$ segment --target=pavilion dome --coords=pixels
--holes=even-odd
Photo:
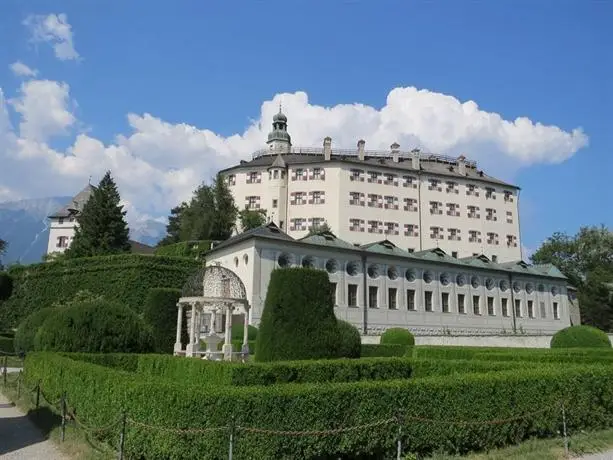
[[[199,297],[224,299],[247,300],[246,290],[244,284],[238,276],[230,269],[217,265],[212,266],[203,267],[194,272],[184,285],[182,289],[182,297]]]

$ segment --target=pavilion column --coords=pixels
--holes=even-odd
[[[190,336],[190,342],[186,350],[186,356],[194,356],[199,350],[199,337],[197,337],[197,324],[199,320],[199,316],[197,310],[198,305],[194,301],[191,305],[191,313]]]
[[[245,305],[244,324],[244,332],[243,345],[246,345],[248,342],[248,334],[249,328],[248,330],[249,322],[249,310]]]
[[[232,360],[232,355],[233,349],[231,341],[232,314],[233,307],[230,303],[226,307],[226,314],[225,335],[225,339],[223,347],[224,360]]]
[[[182,351],[182,345],[181,340],[182,330],[183,308],[183,304],[179,303],[177,305],[177,323],[176,340],[175,344],[174,349],[175,354]]]

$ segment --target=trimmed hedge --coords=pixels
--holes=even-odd
[[[13,279],[8,273],[4,272],[0,272],[0,301],[3,301],[7,299],[11,296],[13,289]]]
[[[361,354],[361,340],[360,333],[357,328],[348,322],[341,320],[337,321],[338,332],[340,339],[338,353],[338,357],[343,358],[360,358]]]
[[[393,344],[409,346],[414,346],[415,342],[414,336],[407,329],[401,328],[392,328],[385,330],[380,339],[380,344],[386,345]]]
[[[0,336],[0,352],[9,353],[13,353],[14,351],[14,338],[10,337]]]
[[[551,340],[550,344],[551,348],[612,348],[612,345],[606,333],[597,328],[585,325],[578,325],[565,328],[555,333]]]
[[[419,346],[413,348],[412,353],[413,358],[432,359],[467,359],[501,361],[517,361],[579,364],[598,363],[613,363],[613,351],[606,349],[545,349],[509,348],[463,347],[441,346]]]
[[[16,332],[14,342],[14,348],[16,352],[28,352],[34,350],[34,340],[37,333],[40,328],[49,316],[55,312],[59,307],[50,307],[46,308],[43,308],[27,316],[20,324]]]
[[[154,288],[149,290],[145,303],[143,315],[144,319],[148,323],[152,330],[155,350],[162,353],[173,353],[176,338],[177,304],[182,292],[178,289],[166,288]],[[187,343],[188,341],[186,314],[184,313],[183,318],[182,343]]]
[[[361,344],[361,357],[397,357],[404,356],[411,349],[405,345],[391,344]]]
[[[237,341],[241,341],[241,345],[244,335],[244,324],[232,324],[231,330],[231,334],[232,342]],[[257,338],[258,332],[258,328],[249,324],[248,329],[248,342],[255,341]]]
[[[262,361],[332,358],[336,357],[340,340],[334,308],[334,303],[328,275],[326,271],[309,268],[288,268],[273,270],[268,287],[256,345],[255,360]]]
[[[365,380],[379,380],[402,379],[411,377],[412,361],[402,358],[384,358],[352,360],[341,359],[337,360],[312,360],[241,364],[172,357],[162,355],[111,354],[102,355],[90,354],[65,354],[67,357],[122,370],[140,373],[177,382],[206,383],[210,385],[221,385],[248,386],[290,383],[308,383],[349,382]],[[512,367],[508,364],[505,368]]]
[[[96,300],[59,308],[50,314],[39,329],[34,338],[34,349],[44,351],[83,352],[98,353],[121,352],[147,352],[153,350],[153,341],[150,329],[141,317],[128,307],[103,300]]]
[[[140,312],[149,289],[158,287],[181,288],[192,272],[201,266],[201,262],[189,259],[128,254],[77,259],[67,259],[54,262],[12,267],[9,271],[14,281],[13,295],[0,305],[0,323],[12,328],[31,313],[41,308],[50,306],[56,302],[62,302],[69,298],[73,298],[78,291],[87,290],[94,294],[103,295],[107,300],[118,301],[131,307]]]
[[[39,382],[48,399],[58,400],[65,391],[69,408],[78,414],[83,423],[95,427],[106,426],[116,421],[123,410],[133,420],[153,426],[177,429],[198,429],[228,426],[232,421],[239,427],[252,427],[270,430],[326,430],[363,425],[391,419],[389,423],[362,430],[345,431],[333,436],[272,436],[238,429],[234,450],[236,458],[280,458],[309,459],[388,458],[394,455],[399,423],[403,443],[412,452],[424,455],[440,450],[455,454],[513,444],[531,437],[553,437],[561,430],[560,403],[564,401],[567,429],[571,431],[608,428],[613,424],[610,415],[613,411],[613,366],[579,366],[562,369],[517,369],[488,373],[389,381],[372,381],[348,383],[243,387],[214,386],[161,379],[143,379],[141,375],[114,370],[48,353],[34,353],[27,356],[25,364],[26,386]],[[228,430],[210,431],[206,435],[190,436],[169,431],[145,428],[128,422],[125,440],[126,458],[227,459]],[[437,422],[436,426],[418,419],[483,421],[511,419],[519,416],[526,417],[509,423],[471,425]],[[116,445],[116,432],[98,434],[98,439]]]
[[[213,240],[196,240],[194,241],[185,241],[162,246],[157,247],[154,253],[158,256],[179,257],[183,257],[198,260],[204,260],[206,254],[210,249]]]

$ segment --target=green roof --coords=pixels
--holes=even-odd
[[[457,259],[449,255],[439,248],[435,248],[411,253],[398,247],[388,239],[358,246],[352,244],[337,237],[331,232],[324,232],[307,236],[297,240],[291,237],[273,223],[265,225],[230,238],[211,250],[213,254],[217,248],[227,247],[250,238],[258,238],[271,239],[293,244],[303,244],[341,249],[341,250],[383,255],[403,258],[413,262],[428,262],[441,263],[462,268],[475,268],[542,277],[567,279],[556,266],[550,264],[531,265],[522,260],[499,263],[491,261],[486,255],[481,255]]]

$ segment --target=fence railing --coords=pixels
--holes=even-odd
[[[397,425],[396,443],[397,447],[396,459],[401,460],[403,453],[403,427],[409,420],[416,423],[477,426],[509,424],[530,419],[537,415],[547,412],[559,412],[565,453],[567,458],[569,454],[565,402],[561,401],[554,405],[510,417],[490,420],[470,420],[436,419],[405,414],[400,411],[385,418],[361,425],[347,426],[323,430],[275,430],[235,424],[232,417],[227,425],[212,427],[176,428],[154,425],[133,418],[125,412],[118,413],[116,418],[108,424],[101,426],[92,426],[80,419],[72,408],[67,394],[64,391],[59,399],[50,398],[45,392],[41,381],[23,391],[24,376],[21,370],[14,376],[8,377],[6,364],[3,369],[3,377],[4,387],[16,389],[18,401],[25,393],[37,409],[41,406],[41,400],[57,415],[61,417],[60,441],[64,443],[67,424],[72,422],[79,429],[88,435],[112,434],[114,429],[117,436],[116,454],[119,460],[124,459],[124,449],[128,426],[134,426],[145,430],[187,435],[194,434],[204,434],[214,432],[226,432],[228,436],[228,459],[233,460],[233,454],[238,434],[242,432],[271,436],[304,437],[321,436],[334,436],[361,430],[370,430],[381,427]]]

